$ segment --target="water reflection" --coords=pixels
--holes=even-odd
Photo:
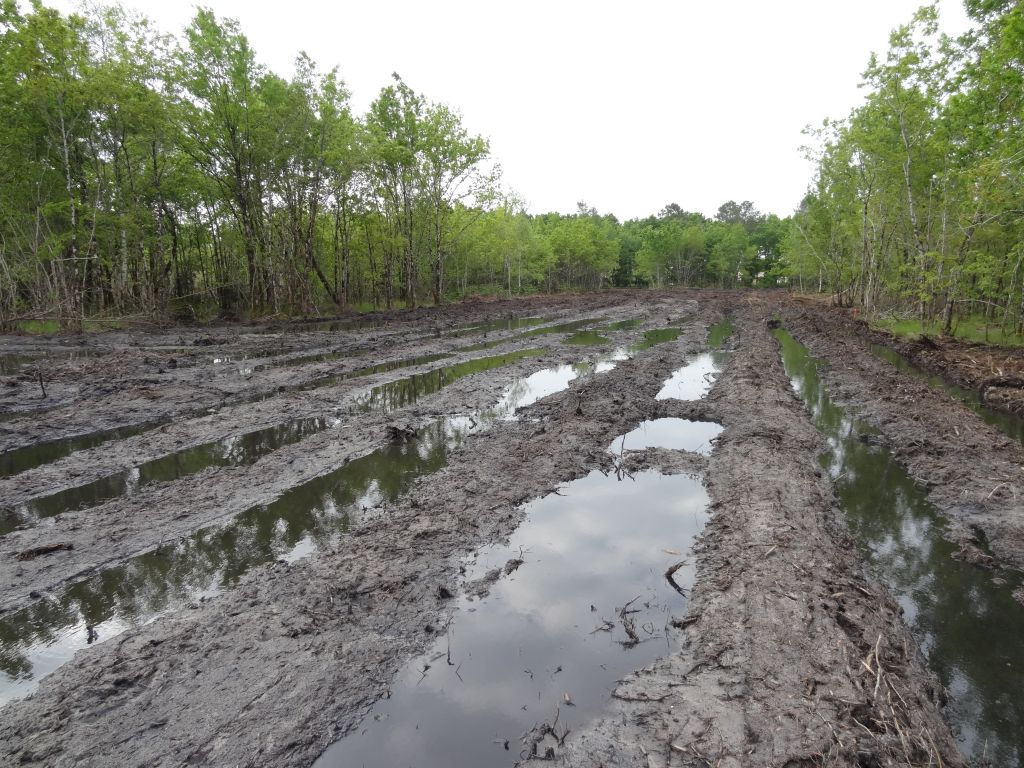
[[[836,491],[852,531],[865,556],[905,610],[905,619],[920,642],[928,663],[952,696],[947,715],[953,724],[962,750],[973,759],[989,758],[997,766],[1024,766],[1024,630],[1024,609],[1010,595],[1014,585],[995,585],[989,573],[951,558],[955,547],[943,537],[944,524],[925,494],[884,448],[863,441],[860,437],[871,431],[830,400],[818,373],[816,360],[785,331],[777,330],[785,366],[794,388],[810,409],[815,424],[827,439],[828,450],[821,460],[835,482]]]
[[[541,349],[533,348],[490,357],[479,358],[454,365],[415,375],[375,387],[355,399],[357,409],[364,411],[388,411],[414,404],[419,398],[438,391],[445,386],[468,375],[487,371],[510,364],[528,357],[536,356],[543,353]]]
[[[643,351],[659,344],[677,340],[681,333],[681,330],[677,328],[664,328],[645,331],[641,340],[631,345],[630,349],[635,352]]]
[[[97,504],[122,495],[130,495],[150,483],[171,481],[216,466],[242,466],[252,464],[261,457],[340,423],[337,418],[311,417],[295,420],[256,431],[228,437],[172,453],[89,483],[37,498],[14,510],[0,510],[0,535],[39,518],[54,516],[75,509]]]
[[[247,433],[232,436],[178,451],[92,482],[40,497],[16,509],[0,509],[0,535],[37,520],[130,494],[151,483],[175,480],[215,466],[242,466],[254,463],[263,456],[339,424],[340,420],[333,417],[306,417]],[[415,375],[379,386],[356,398],[355,405],[362,411],[388,411],[414,404],[419,398],[435,392],[464,376],[493,369],[539,353],[536,348],[497,356],[481,358]]]
[[[0,703],[25,694],[33,688],[40,677],[56,669],[87,643],[87,625],[95,628],[100,641],[236,584],[243,574],[255,566],[332,545],[367,508],[397,499],[419,477],[444,467],[450,451],[462,441],[471,428],[465,421],[441,420],[422,430],[414,442],[390,445],[292,489],[270,504],[256,506],[234,518],[228,525],[205,528],[179,542],[131,559],[120,567],[107,569],[23,610],[0,619]]]
[[[0,620],[0,703],[30,693],[40,678],[68,661],[88,640],[87,626],[95,627],[101,641],[233,585],[250,569],[281,558],[292,560],[336,543],[338,537],[370,507],[397,500],[415,479],[445,467],[449,453],[474,431],[480,431],[540,395],[536,387],[510,387],[496,406],[474,415],[440,419],[422,430],[408,443],[389,445],[332,472],[291,489],[271,504],[257,506],[237,516],[228,525],[205,528],[173,545],[133,558],[122,566],[106,570]]]
[[[524,318],[508,318],[460,326],[445,335],[452,337],[460,337],[469,335],[486,334],[490,332],[496,332],[516,330],[536,326],[549,321],[546,317],[526,317]]]
[[[0,354],[0,375],[5,376],[14,375],[20,372],[23,367],[35,361],[37,357],[28,355],[16,354]]]
[[[661,418],[642,422],[636,429],[617,439],[607,450],[618,454],[624,450],[639,450],[658,447],[694,452],[706,456],[711,454],[713,440],[719,436],[723,428],[718,424],[711,422],[700,422],[677,418]]]
[[[416,765],[420,768],[448,768],[459,765],[513,766],[520,758],[522,733],[558,714],[559,728],[577,729],[602,713],[618,680],[676,647],[665,629],[672,615],[685,613],[687,601],[670,587],[662,574],[682,556],[664,551],[687,553],[705,521],[708,500],[699,480],[683,475],[667,476],[646,472],[623,482],[595,471],[550,496],[527,505],[527,517],[507,546],[484,550],[470,575],[477,578],[522,556],[526,561],[513,573],[498,580],[483,600],[459,599],[457,617],[431,650],[405,666],[387,699],[379,701],[358,731],[335,744],[315,763],[315,767]],[[632,643],[618,612],[631,599],[629,618],[640,643]],[[693,583],[693,565],[682,566],[675,577],[683,587]]]
[[[580,331],[568,337],[565,341],[567,344],[580,345],[598,345],[610,343],[610,339],[601,335],[595,331]]]
[[[94,447],[108,441],[121,439],[139,434],[167,422],[163,420],[156,422],[148,422],[136,425],[96,431],[82,435],[42,442],[5,452],[0,455],[0,477],[11,476],[43,464],[51,463],[76,451]]]

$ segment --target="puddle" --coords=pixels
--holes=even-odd
[[[76,451],[97,446],[105,442],[135,436],[167,422],[160,421],[85,434],[81,436],[31,445],[0,454],[0,477],[13,475],[41,465],[53,462]],[[286,387],[284,391],[309,391],[330,386],[352,379],[431,363],[452,357],[454,353],[437,353],[382,363],[357,369],[344,373],[318,378],[297,386]],[[240,405],[267,400],[277,395],[280,391],[263,391],[232,401],[230,405]],[[12,416],[25,414],[17,413]]]
[[[721,369],[715,353],[703,353],[698,355],[685,365],[673,373],[656,396],[657,401],[672,398],[682,400],[696,400],[705,397],[713,386],[714,380]]]
[[[389,321],[383,318],[362,318],[353,318],[318,321],[301,321],[289,323],[272,324],[264,328],[247,330],[247,332],[262,335],[284,333],[309,332],[331,332],[361,330],[373,330],[387,325]]]
[[[7,477],[38,466],[56,461],[76,451],[94,447],[108,441],[134,436],[167,422],[160,421],[93,432],[83,435],[38,443],[0,454],[0,476]]]
[[[601,320],[601,318],[591,318],[537,328],[522,334],[523,337],[559,333],[569,333],[578,331]]]
[[[634,430],[619,438],[607,448],[609,452],[618,454],[623,450],[639,450],[658,447],[693,452],[706,456],[710,455],[712,448],[712,441],[719,436],[723,429],[719,424],[711,422],[699,422],[676,418],[661,418],[643,422]]]
[[[462,326],[444,334],[450,337],[460,337],[464,336],[516,330],[533,327],[548,322],[549,318],[537,317],[527,317],[523,318],[508,318]]]
[[[497,418],[508,420],[516,418],[516,410],[532,404],[543,398],[566,389],[571,382],[587,371],[587,365],[561,365],[540,370],[516,380],[505,392],[494,410]]]
[[[709,327],[707,345],[712,349],[720,349],[724,347],[725,343],[734,332],[734,326],[731,318],[727,318]]]
[[[610,339],[601,335],[595,331],[580,331],[568,337],[564,342],[575,345],[598,345],[610,343]]]
[[[14,375],[20,372],[22,368],[38,359],[36,356],[13,354],[0,354],[0,375],[5,376]]]
[[[681,334],[681,330],[677,328],[665,328],[646,331],[643,335],[641,340],[631,345],[630,349],[635,352],[643,351],[659,344],[665,343],[677,340]]]
[[[709,327],[708,344],[713,351],[699,354],[673,373],[656,396],[657,401],[672,398],[682,400],[695,400],[704,398],[710,391],[717,376],[721,371],[729,354],[721,349],[733,330],[731,322],[727,320]]]
[[[470,433],[482,430],[519,408],[557,390],[534,379],[530,386],[510,387],[497,405],[471,417],[443,418],[421,430],[414,441],[385,447],[287,491],[276,502],[248,509],[224,525],[205,528],[171,546],[136,557],[119,567],[107,569],[25,609],[0,618],[0,704],[31,692],[41,677],[59,667],[88,643],[88,626],[94,627],[101,641],[231,587],[251,568],[282,558],[294,560],[325,547],[333,546],[351,523],[382,503],[392,503],[418,478],[445,467],[450,453]]]
[[[597,330],[606,331],[612,331],[631,330],[639,327],[644,322],[643,318],[635,318],[616,322],[601,327]]]
[[[896,351],[883,345],[871,344],[871,351],[877,356],[891,363],[899,370],[927,382],[932,388],[949,394],[972,409],[976,413],[988,424],[998,429],[1008,436],[1024,444],[1024,418],[994,409],[986,404],[978,393],[949,382],[938,376],[930,373],[914,364]]]
[[[777,330],[786,371],[830,447],[821,460],[833,479],[837,495],[862,553],[904,610],[904,618],[920,644],[928,665],[951,694],[946,714],[957,733],[958,744],[968,757],[978,760],[986,758],[999,766],[1024,766],[1024,643],[1024,609],[1010,594],[1016,584],[994,585],[991,573],[952,559],[955,547],[943,537],[944,523],[919,487],[883,447],[863,442],[860,437],[873,431],[831,401],[818,374],[817,361],[785,331]]]
[[[415,479],[443,468],[450,452],[470,433],[485,429],[498,420],[515,417],[516,410],[563,389],[576,377],[593,373],[600,364],[585,362],[543,370],[518,380],[507,389],[496,405],[472,417],[445,418],[433,423],[408,444],[388,446],[284,493],[276,502],[247,510],[225,525],[206,528],[169,547],[134,558],[120,567],[107,569],[21,611],[0,618],[0,704],[31,692],[41,677],[59,667],[88,643],[90,625],[101,641],[230,587],[250,568],[282,558],[293,560],[335,543],[348,526],[374,506],[396,500]],[[371,399],[385,407],[408,396],[377,394]],[[535,349],[496,358],[524,357]]]
[[[464,420],[441,420],[420,431],[416,440],[386,447],[351,462],[336,470],[291,489],[270,504],[253,507],[225,525],[206,528],[176,543],[134,558],[120,567],[107,569],[27,608],[0,618],[0,704],[29,693],[41,677],[63,664],[88,643],[88,625],[94,628],[100,641],[229,588],[253,567],[283,558],[293,560],[319,548],[332,546],[351,524],[364,514],[364,509],[395,501],[419,477],[445,466],[449,454],[471,430]]]
[[[0,535],[41,518],[49,517],[132,493],[154,482],[171,481],[216,466],[248,466],[267,454],[340,424],[340,420],[332,417],[308,417],[184,449],[81,486],[74,487],[35,499],[15,510],[0,509]],[[465,376],[494,369],[540,353],[540,349],[529,349],[503,355],[480,358],[414,375],[376,387],[354,400],[359,411],[388,411],[407,406]]]
[[[506,546],[484,549],[470,569],[469,578],[478,578],[521,557],[526,562],[491,586],[489,595],[481,599],[459,598],[455,617],[430,650],[407,664],[391,687],[389,697],[378,702],[358,730],[331,746],[314,765],[318,768],[361,766],[440,768],[463,765],[511,766],[529,754],[520,737],[540,723],[557,723],[556,732],[575,731],[604,713],[618,680],[678,647],[666,629],[671,617],[685,614],[688,602],[664,579],[666,569],[686,556],[706,520],[707,496],[699,481],[686,475],[663,476],[650,472],[638,473],[633,480],[593,473],[526,507],[527,517]],[[674,575],[685,590],[694,580],[694,564],[687,564]],[[628,604],[626,616],[639,643],[627,634],[620,612]]]
[[[25,354],[14,353],[8,354],[0,354],[0,375],[5,376],[25,373],[24,368],[31,364],[37,364],[45,367],[46,363],[51,361],[72,362],[78,360],[97,357],[107,353],[103,350],[89,349],[47,349],[47,350]],[[32,373],[36,373],[33,368]]]
[[[401,369],[403,368],[429,364],[452,357],[454,353],[435,353],[381,363],[352,370],[348,372],[317,378],[305,383],[289,389],[296,391],[309,391],[335,385],[353,379]],[[277,394],[273,393],[261,393],[257,399],[264,400]]]
[[[240,435],[236,435],[169,454],[81,486],[74,487],[35,499],[16,510],[0,510],[0,535],[39,518],[51,517],[71,510],[93,505],[124,495],[129,495],[152,483],[168,481],[199,472],[209,467],[240,466],[251,464],[260,458],[282,447],[296,442],[340,423],[338,418],[312,417],[296,420]]]
[[[456,380],[475,373],[483,372],[507,365],[525,358],[543,354],[544,350],[537,348],[533,348],[490,357],[480,358],[441,368],[422,374],[418,374],[375,387],[355,399],[356,407],[362,411],[388,411],[414,404],[419,398],[433,393]]]

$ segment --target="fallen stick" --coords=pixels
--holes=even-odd
[[[665,577],[672,587],[684,597],[688,597],[686,591],[674,580],[674,574],[682,567],[689,562],[686,560],[682,560],[669,567],[665,573]]]

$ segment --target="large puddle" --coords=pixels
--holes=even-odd
[[[275,502],[245,511],[226,525],[208,527],[176,543],[134,558],[122,566],[105,570],[7,617],[0,617],[0,703],[28,694],[41,678],[64,663],[93,640],[103,640],[228,588],[252,568],[281,558],[295,559],[334,543],[350,524],[377,506],[395,501],[415,479],[445,467],[450,453],[468,434],[515,415],[516,410],[567,387],[572,378],[547,376],[547,372],[573,366],[559,366],[519,379],[509,387],[496,405],[472,417],[444,418],[424,429],[408,444],[390,445],[288,491]],[[572,379],[594,369],[589,363],[576,367]],[[395,402],[396,396],[379,395],[379,403]]]
[[[101,641],[232,586],[253,567],[283,558],[294,559],[333,543],[367,510],[396,500],[417,477],[436,471],[446,464],[449,454],[471,430],[465,420],[441,420],[421,431],[416,439],[407,443],[390,445],[292,489],[270,504],[256,506],[237,516],[227,525],[209,527],[173,544],[137,557],[122,566],[108,569],[0,620],[0,704],[30,692],[40,677],[51,672],[94,639]]]
[[[558,738],[603,714],[619,679],[676,648],[668,626],[672,617],[685,614],[688,602],[665,578],[666,569],[688,556],[695,537],[704,526],[708,499],[699,480],[685,475],[663,476],[649,471],[622,480],[594,472],[527,506],[527,517],[507,545],[483,550],[473,564],[468,577],[497,579],[482,599],[460,596],[456,616],[428,652],[406,664],[387,696],[376,705],[359,729],[329,748],[315,764],[318,768],[358,766],[441,768],[464,765],[511,766],[534,753],[543,757],[549,747],[559,752]],[[694,564],[688,561],[672,576],[684,591],[694,582]]]
[[[338,425],[341,420],[333,417],[309,417],[199,445],[178,451],[84,485],[70,488],[36,499],[16,509],[0,510],[0,535],[42,517],[49,517],[133,493],[150,483],[170,481],[216,466],[245,466],[282,447]],[[445,386],[466,376],[495,369],[540,353],[540,349],[528,349],[502,355],[480,358],[414,375],[376,387],[353,400],[359,411],[390,411],[413,404],[421,397],[437,392]]]
[[[851,530],[868,562],[896,597],[930,667],[949,691],[951,701],[945,713],[955,728],[960,746],[967,756],[999,766],[1024,766],[1024,608],[1011,597],[1014,584],[995,585],[990,573],[951,558],[956,548],[943,537],[944,523],[922,491],[884,448],[860,439],[873,431],[831,401],[818,373],[818,362],[785,331],[777,330],[785,366],[794,388],[810,410],[815,424],[828,440],[829,449],[821,460],[831,476]]]

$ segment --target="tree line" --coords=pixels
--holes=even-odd
[[[786,271],[806,289],[831,291],[838,304],[858,304],[871,314],[897,307],[908,309],[923,326],[949,334],[960,317],[983,317],[984,323],[1019,333],[1024,327],[1024,114],[1024,6],[1012,0],[967,0],[966,8],[974,27],[957,39],[940,34],[935,6],[923,7],[908,24],[893,31],[885,57],[872,56],[864,74],[865,101],[845,119],[827,122],[813,133],[816,174],[809,193],[794,216],[783,246]]]
[[[613,285],[750,284],[775,278],[785,225],[778,217],[760,215],[751,203],[726,203],[712,219],[670,205],[656,215],[623,223],[582,203],[573,214],[528,215],[521,200],[505,189],[486,139],[468,132],[459,113],[416,92],[396,74],[362,115],[354,115],[346,86],[336,70],[322,71],[305,53],[297,56],[294,75],[286,80],[262,66],[237,22],[200,8],[180,38],[157,32],[145,18],[114,6],[65,15],[35,0],[23,14],[14,0],[0,0],[0,326],[11,329],[27,318],[55,318],[63,329],[80,329],[85,318],[138,316],[178,318],[308,312],[324,306],[413,306],[484,293],[599,289]]]

